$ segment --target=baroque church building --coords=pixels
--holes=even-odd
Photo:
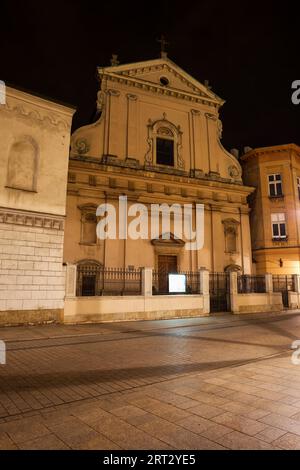
[[[236,158],[224,149],[220,141],[222,129],[219,113],[223,100],[180,68],[165,56],[159,59],[142,62],[98,68],[100,87],[97,98],[98,119],[92,124],[77,129],[71,137],[65,233],[64,260],[68,263],[84,263],[95,262],[107,267],[126,268],[152,267],[160,272],[177,270],[195,271],[202,267],[212,271],[240,270],[245,273],[251,273],[251,247],[247,198],[253,189],[243,185],[241,167]],[[96,207],[103,202],[114,204],[118,212],[118,195],[127,195],[128,204],[141,203],[148,206],[152,203],[167,204],[205,204],[205,231],[203,248],[192,251],[185,250],[186,239],[178,240],[170,234],[169,240],[160,239],[120,240],[96,240]]]
[[[159,59],[121,65],[113,58],[111,67],[98,67],[99,87],[97,98],[97,116],[95,122],[77,129],[70,138],[70,129],[74,109],[7,87],[6,103],[0,106],[0,243],[0,324],[14,324],[52,321],[81,321],[84,313],[90,314],[89,319],[94,321],[119,309],[124,318],[164,318],[177,315],[178,303],[182,308],[180,315],[207,314],[210,306],[205,306],[206,287],[200,296],[197,278],[193,285],[193,272],[234,272],[252,274],[252,258],[247,197],[255,190],[243,184],[241,166],[235,156],[225,150],[221,143],[222,125],[218,113],[224,101],[204,85],[193,78],[163,54]],[[192,208],[192,217],[195,224],[197,204],[204,205],[204,244],[196,250],[187,250],[185,234],[178,238],[174,232],[174,216],[167,233],[160,224],[159,237],[134,239],[99,239],[96,234],[98,205],[105,203],[113,205],[118,215],[119,196],[127,197],[128,210],[137,202],[147,208],[152,204],[189,204]],[[141,288],[146,295],[166,293],[168,273],[189,272],[188,293],[199,294],[188,299],[157,295],[155,300],[141,302]],[[114,296],[126,293],[132,294],[129,304],[112,307]],[[109,281],[105,289],[101,279],[104,269]],[[143,308],[143,313],[153,311],[153,316],[139,315]],[[135,314],[125,316],[130,309],[135,309]]]

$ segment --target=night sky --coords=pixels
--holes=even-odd
[[[203,82],[208,79],[213,91],[227,101],[220,112],[223,123],[223,144],[226,148],[250,146],[254,147],[290,143],[300,144],[300,105],[296,106],[291,103],[291,82],[300,78],[300,40],[299,15],[294,6],[294,2],[262,2],[198,1],[162,1],[118,2],[113,0],[99,1],[23,1],[3,0],[0,6],[0,78],[10,84],[76,106],[73,128],[90,122],[93,115],[97,89],[96,66],[110,65],[111,53],[117,53],[121,63],[126,63],[158,58],[161,46],[155,41],[163,32],[169,41],[168,54],[170,58],[194,77]]]

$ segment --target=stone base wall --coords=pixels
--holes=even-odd
[[[250,306],[252,305],[247,306],[243,306],[239,307],[239,311],[231,312],[234,314],[242,314],[257,313],[276,312],[280,312],[282,309],[282,305],[275,305],[271,306],[268,304],[264,304],[266,305],[262,305]]]
[[[176,318],[182,318],[202,316],[208,316],[203,307],[203,295],[177,296],[172,295],[168,296],[155,296],[151,297],[135,296],[113,297],[81,297],[65,299],[64,323],[104,322],[142,320],[156,320]]]
[[[289,308],[292,309],[299,309],[300,307],[300,293],[296,292],[288,292],[288,298]]]
[[[233,314],[245,314],[249,313],[272,312],[281,311],[283,307],[282,302],[282,297],[281,293],[251,293],[249,294],[237,294],[231,295],[231,309]]]
[[[0,324],[10,324],[39,323],[47,321],[57,321],[64,307],[65,285],[65,269],[63,265],[63,232],[64,221],[62,217],[51,216],[21,211],[5,211],[0,209]]]
[[[73,316],[68,316],[64,318],[64,324],[91,323],[110,322],[117,321],[160,320],[182,318],[209,316],[208,312],[205,314],[197,309],[187,310],[183,310],[177,309],[177,310],[142,312],[126,312],[111,314],[81,314]]]
[[[55,323],[63,323],[64,313],[63,309],[58,309],[48,310],[19,310],[15,311],[11,310],[7,311],[0,311],[0,327],[10,326],[33,325]]]

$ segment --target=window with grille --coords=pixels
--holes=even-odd
[[[272,197],[279,197],[283,195],[282,188],[282,181],[281,174],[270,174],[272,175],[268,175],[269,189],[269,196]]]
[[[174,141],[170,139],[158,138],[156,140],[156,160],[157,164],[170,166],[174,166]]]
[[[271,213],[272,231],[272,236],[274,240],[276,240],[287,239],[285,214],[283,213],[273,213],[272,215]]]

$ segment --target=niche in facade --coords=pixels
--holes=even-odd
[[[8,159],[7,184],[6,186],[11,188],[29,191],[36,191],[37,181],[38,159],[38,147],[36,142],[30,136],[25,136],[13,143],[10,149]]]
[[[81,244],[94,245],[97,243],[97,233],[96,235],[97,221],[96,212],[97,206],[92,204],[86,204],[78,207],[81,212]]]
[[[225,246],[225,252],[228,253],[235,253],[238,251],[237,248],[237,244],[238,230],[239,222],[234,219],[226,219],[222,221],[222,222],[224,226]]]

